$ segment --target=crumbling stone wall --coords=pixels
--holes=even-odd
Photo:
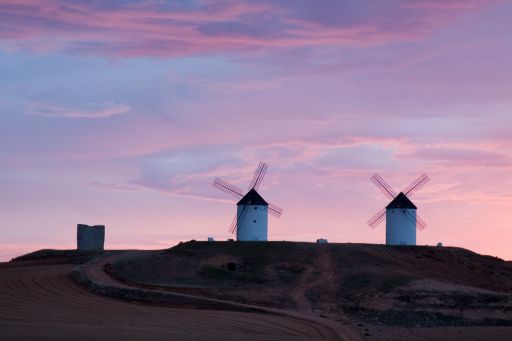
[[[105,225],[99,225],[91,226],[83,224],[77,224],[77,249],[84,251],[104,251]]]

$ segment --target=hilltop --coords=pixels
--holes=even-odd
[[[341,320],[344,315],[375,325],[398,326],[512,326],[512,263],[494,257],[481,255],[461,248],[418,246],[391,246],[367,244],[325,244],[282,242],[200,242],[190,241],[165,250],[137,252],[107,264],[105,271],[125,283],[139,287],[191,294],[249,304],[313,313],[326,318]]]
[[[450,340],[456,338],[467,340],[509,340],[512,329],[512,263],[495,257],[480,255],[465,249],[451,247],[393,246],[365,244],[327,244],[280,242],[200,242],[190,241],[165,250],[113,250],[95,253],[86,253],[73,250],[40,250],[0,265],[0,299],[6,304],[0,305],[0,338],[68,338],[80,335],[84,338],[132,338],[209,340],[213,336],[226,340],[308,340],[312,339],[347,340]]]

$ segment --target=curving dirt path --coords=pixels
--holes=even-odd
[[[185,309],[178,309],[130,303],[93,294],[75,284],[69,276],[74,265],[50,265],[10,266],[6,264],[0,264],[0,340],[27,339],[72,339],[147,339],[200,340],[288,340],[339,339],[338,334],[324,325],[291,316],[280,316],[265,314],[207,310]],[[102,281],[110,281],[110,277],[100,270],[102,262],[88,269],[91,276],[97,276]]]
[[[280,318],[286,318],[304,326],[308,326],[316,331],[317,335],[310,335],[309,338],[314,339],[347,340],[357,340],[361,339],[360,334],[351,328],[338,322],[321,318],[310,314],[273,308],[264,307],[248,304],[244,304],[217,299],[201,297],[194,295],[178,293],[172,293],[177,296],[188,297],[201,300],[222,303],[227,303],[245,308],[252,308],[262,312],[266,312],[270,314],[281,315]],[[123,251],[125,252],[113,253],[95,260],[86,264],[83,270],[87,277],[96,283],[102,285],[129,289],[133,287],[110,276],[103,269],[106,264],[122,257],[136,257],[141,251]],[[168,293],[168,291],[150,290],[154,292]]]
[[[297,303],[299,311],[310,312],[314,310],[314,309],[306,296],[307,291],[317,286],[327,284],[332,287],[332,283],[331,280],[334,274],[333,271],[334,267],[332,253],[331,249],[322,247],[324,245],[319,245],[319,253],[315,268],[308,268],[305,273],[301,278],[300,285],[296,285],[293,290],[288,293]],[[321,275],[314,279],[313,271],[318,271]]]

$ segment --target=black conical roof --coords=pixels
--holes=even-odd
[[[387,209],[401,208],[404,209],[417,209],[417,208],[407,196],[402,192],[400,192],[388,205],[386,208]]]
[[[268,206],[268,204],[254,188],[253,188],[236,204],[239,205],[263,205]]]

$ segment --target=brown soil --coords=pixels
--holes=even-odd
[[[481,327],[504,327],[512,332],[512,263],[493,257],[480,255],[464,249],[441,247],[394,247],[364,244],[324,244],[276,242],[263,243],[243,242],[188,242],[170,249],[134,254],[107,265],[107,271],[125,283],[139,287],[191,294],[249,304],[290,310],[345,322],[352,320],[360,321],[361,334],[377,335],[371,326],[384,327],[390,331],[420,328],[436,335],[433,328],[443,327]]]
[[[284,340],[337,339],[331,329],[315,323],[296,318],[271,314],[192,309],[181,309],[125,302],[96,295],[74,283],[69,277],[74,265],[58,263],[58,257],[49,257],[45,266],[39,258],[35,263],[32,259],[10,263],[0,263],[0,340],[27,339],[141,339],[204,340]],[[91,266],[91,274],[109,281],[109,277],[103,277],[102,272]]]
[[[493,257],[483,256],[458,248],[408,247],[388,247],[380,245],[351,244],[269,243],[189,242],[167,250],[153,251],[117,251],[98,254],[79,254],[73,251],[57,251],[45,250],[0,265],[0,339],[99,339],[250,340],[318,339],[367,340],[509,340],[512,333],[512,264]],[[70,279],[78,271],[94,284],[96,294],[108,287],[108,297],[97,295]]]

